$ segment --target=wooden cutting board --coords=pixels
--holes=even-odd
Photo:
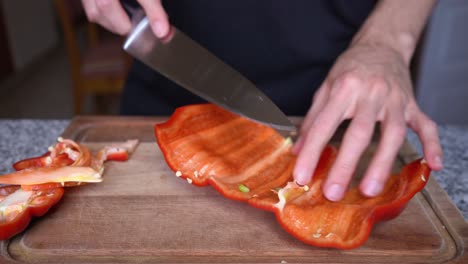
[[[143,263],[165,262],[266,263],[296,262],[319,263],[443,263],[450,262],[467,263],[468,224],[435,180],[431,177],[425,189],[411,201],[404,212],[397,219],[377,225],[366,243],[361,248],[345,251],[341,250],[316,248],[302,243],[291,236],[280,227],[272,213],[256,209],[244,203],[229,200],[223,197],[210,187],[196,187],[177,177],[169,170],[155,141],[153,131],[153,124],[166,120],[163,118],[108,118],[81,117],[74,119],[63,135],[96,149],[108,142],[120,142],[134,137],[143,141],[129,161],[123,163],[107,162],[104,182],[75,188],[68,188],[61,202],[44,217],[36,220],[22,233],[10,240],[1,242],[1,263],[116,263],[138,262]],[[393,169],[398,172],[403,164],[418,157],[407,143],[402,149]],[[363,163],[369,159],[373,147],[369,148]]]

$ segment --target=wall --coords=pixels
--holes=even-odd
[[[5,24],[10,45],[14,67],[16,71],[22,70],[32,62],[42,56],[49,50],[57,45],[58,41],[58,34],[55,19],[55,13],[53,7],[52,0],[42,0],[38,1],[24,0],[2,0],[1,3],[4,13]]]
[[[468,1],[464,0],[441,0],[438,4],[428,26],[423,42],[416,89],[418,102],[423,110],[437,122],[441,124],[455,124],[468,125],[468,7]]]

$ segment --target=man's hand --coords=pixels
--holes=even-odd
[[[368,196],[375,196],[381,192],[386,181],[397,153],[405,138],[407,125],[417,132],[423,144],[426,158],[433,169],[441,169],[441,149],[439,143],[436,124],[420,111],[413,96],[408,67],[398,53],[390,48],[367,45],[357,44],[340,56],[321,88],[317,91],[313,104],[304,120],[299,139],[295,146],[294,151],[299,154],[294,174],[296,181],[301,184],[305,184],[309,182],[318,161],[319,155],[341,122],[346,119],[353,119],[345,135],[336,161],[323,187],[326,197],[331,200],[336,201],[341,199],[355,170],[361,155],[370,142],[376,122],[381,121],[382,136],[375,155],[360,185],[361,192]]]
[[[88,18],[91,21],[99,24],[109,30],[117,34],[124,35],[128,34],[130,31],[132,26],[129,18],[120,4],[120,2],[116,0],[81,0]],[[144,10],[151,24],[154,34],[160,38],[164,38],[169,34],[170,26],[167,15],[161,3],[161,0],[137,0]]]
[[[424,155],[432,170],[442,170],[442,151],[440,146],[436,124],[423,113],[418,107],[413,94],[409,71],[409,62],[414,50],[418,36],[433,5],[433,1],[381,0],[378,5],[355,38],[349,49],[338,58],[326,79],[315,95],[312,106],[308,112],[293,150],[299,156],[293,173],[295,180],[300,184],[306,184],[310,181],[317,164],[320,154],[342,121],[348,119],[352,120],[346,132],[337,158],[323,187],[324,194],[329,200],[337,201],[342,199],[363,152],[370,142],[375,125],[379,121],[382,134],[375,154],[360,184],[360,189],[363,194],[370,197],[376,196],[382,191],[390,173],[393,162],[406,136],[406,126],[410,127],[418,134],[424,149]]]

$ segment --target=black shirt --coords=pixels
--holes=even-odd
[[[336,59],[348,46],[352,38],[375,5],[375,0],[350,1],[346,0],[232,0],[171,0],[162,2],[171,23],[224,61],[243,74],[262,90],[288,115],[304,115],[310,107],[313,95],[318,88]],[[201,99],[135,60],[126,83],[122,99],[121,108],[122,114],[135,115],[169,115],[176,107],[188,104],[203,102]]]

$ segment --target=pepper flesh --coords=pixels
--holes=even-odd
[[[25,191],[21,189],[17,189],[15,190],[9,186],[0,188],[4,195],[0,195],[0,240],[8,239],[24,230],[28,225],[32,217],[39,217],[43,215],[55,204],[60,200],[64,192],[64,188],[55,188],[43,191]],[[19,200],[12,204],[2,205],[2,203],[8,198],[6,197],[17,194],[23,194],[24,199]]]
[[[192,180],[193,184],[202,186],[210,184],[223,195],[228,198],[246,202],[255,207],[274,212],[280,224],[292,235],[308,244],[321,247],[333,247],[343,249],[355,248],[362,245],[367,239],[375,222],[391,219],[399,215],[411,198],[424,187],[430,173],[429,167],[422,160],[417,160],[404,167],[400,174],[391,176],[386,184],[382,194],[373,198],[363,197],[356,188],[349,190],[341,202],[329,202],[322,194],[321,186],[338,153],[334,147],[328,146],[324,149],[311,183],[306,187],[296,185],[293,181],[292,172],[296,159],[291,150],[291,143],[283,138],[273,129],[253,122],[210,104],[179,107],[167,122],[155,126],[155,135],[169,167],[183,178]],[[240,184],[248,188],[250,192],[243,192],[238,189]]]

